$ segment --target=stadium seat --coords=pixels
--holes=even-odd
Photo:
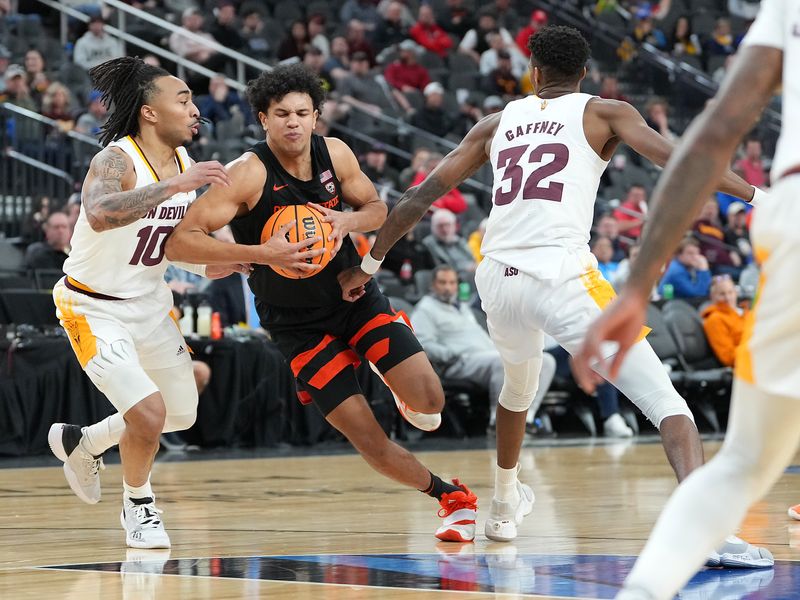
[[[37,326],[47,326],[58,325],[58,320],[56,316],[56,310],[52,295],[47,292],[25,289],[6,289],[0,291],[0,302],[3,306],[10,322],[17,324],[27,324]]]

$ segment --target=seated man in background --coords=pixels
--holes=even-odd
[[[443,264],[434,268],[431,292],[417,303],[411,317],[417,336],[430,360],[445,378],[463,380],[487,387],[490,403],[490,430],[494,427],[497,403],[504,381],[503,363],[487,332],[478,322],[469,305],[457,299],[459,281],[456,271],[451,265]],[[539,380],[539,387],[535,398],[529,410],[528,422],[532,424],[535,413],[548,389],[554,375],[556,366],[555,360],[550,354],[545,354]]]
[[[45,241],[32,243],[27,249],[24,258],[26,268],[31,270],[42,269],[63,270],[64,263],[68,256],[70,248],[69,244],[72,233],[68,217],[65,213],[58,211],[50,214],[44,224]]]
[[[744,326],[746,311],[739,306],[736,287],[730,276],[720,275],[713,278],[710,290],[710,297],[712,304],[702,311],[703,327],[709,343],[715,355],[724,366],[733,367],[736,348],[740,343]]]
[[[438,209],[431,218],[431,234],[422,239],[422,244],[428,249],[437,265],[450,265],[458,274],[474,273],[477,264],[466,240],[457,233],[457,220],[455,214],[446,209]]]
[[[691,298],[704,297],[708,295],[711,278],[708,261],[701,252],[699,242],[691,237],[686,237],[680,244],[673,259],[669,264],[659,284],[659,294],[668,299],[669,291],[665,296],[665,289],[668,285],[672,286],[672,298]]]

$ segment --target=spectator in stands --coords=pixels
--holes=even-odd
[[[480,96],[472,93],[463,94],[457,92],[457,97],[463,96],[459,106],[459,114],[455,117],[453,127],[450,132],[459,138],[463,138],[484,115],[481,107]]]
[[[602,98],[622,101],[627,102],[629,101],[627,97],[621,93],[619,86],[619,82],[617,78],[608,74],[607,76],[603,77],[598,95]]]
[[[504,107],[505,103],[501,97],[494,95],[490,95],[485,98],[482,105],[483,113],[486,115],[493,114],[501,111]]]
[[[645,187],[639,184],[633,184],[629,188],[625,199],[619,207],[614,211],[613,216],[618,220],[618,229],[619,233],[634,239],[638,239],[641,234],[641,230],[647,213],[647,192]]]
[[[669,41],[669,50],[672,55],[678,58],[685,56],[700,56],[702,53],[702,46],[698,36],[692,32],[691,22],[688,16],[682,14],[674,23],[672,34]]]
[[[454,123],[452,119],[443,106],[444,98],[444,88],[439,82],[430,82],[424,89],[424,106],[412,115],[410,122],[413,125],[440,137],[444,137],[452,130]]]
[[[43,227],[50,214],[51,202],[49,196],[40,196],[34,203],[31,211],[22,222],[21,227],[21,236],[26,243],[39,242],[44,240],[44,231]]]
[[[648,43],[660,50],[667,50],[667,41],[666,37],[662,31],[654,26],[653,20],[650,16],[640,12],[640,15],[634,19],[634,26],[631,35],[634,41],[638,44]]]
[[[36,112],[37,108],[36,104],[30,96],[30,91],[28,87],[25,69],[19,65],[13,64],[6,69],[4,76],[6,101],[22,108]]]
[[[43,227],[46,240],[39,242],[35,242],[26,249],[25,258],[25,267],[30,270],[43,269],[62,270],[65,261],[69,253],[69,243],[72,233],[67,215],[62,212],[51,212],[47,218]]]
[[[620,261],[618,267],[613,276],[611,283],[615,290],[620,291],[627,281],[630,274],[631,265],[638,255],[641,246],[637,243],[633,243],[628,250],[628,256]]]
[[[459,279],[456,270],[450,264],[441,264],[434,269],[430,292],[417,303],[411,316],[411,320],[418,338],[430,360],[444,377],[475,384],[488,391],[490,404],[490,427],[494,422],[494,415],[504,379],[503,363],[487,332],[478,322],[470,306],[458,300]],[[552,380],[555,370],[555,360],[549,355],[545,355],[539,379],[538,401],[534,401],[533,410],[538,407]]]
[[[736,46],[734,37],[731,28],[730,21],[726,18],[718,18],[716,23],[706,44],[706,51],[709,56],[730,55],[736,53]]]
[[[472,18],[471,11],[464,5],[464,0],[446,0],[444,5],[439,4],[439,11],[436,15],[436,21],[446,32],[454,36],[458,39],[462,39],[467,32],[473,28],[474,24]]]
[[[465,199],[458,188],[454,188],[435,201],[432,205],[432,210],[445,209],[454,214],[461,214],[467,210],[467,204]],[[442,154],[435,152],[431,152],[412,182],[412,185],[419,185],[439,163],[443,158]]]
[[[312,46],[316,47],[321,50],[325,61],[330,55],[330,42],[326,34],[326,16],[316,13],[308,16],[307,27],[308,37]]]
[[[430,82],[428,70],[417,62],[417,54],[420,48],[413,40],[404,40],[398,47],[398,58],[386,67],[384,74],[387,83],[391,86],[394,99],[407,114],[413,113],[413,109],[406,94],[420,94]]]
[[[350,75],[350,66],[351,54],[347,40],[344,36],[334,36],[331,41],[331,53],[329,57],[325,62],[324,69],[332,75],[337,80],[344,79]]]
[[[488,218],[484,218],[479,224],[477,228],[469,235],[467,242],[471,250],[476,263],[480,263],[482,261],[483,257],[481,250],[482,241],[485,235]]]
[[[598,220],[595,228],[597,235],[610,239],[612,247],[612,256],[611,260],[615,262],[619,262],[625,258],[626,254],[625,249],[619,237],[619,224],[616,218],[612,214],[608,213],[602,215]]]
[[[488,94],[506,97],[520,95],[520,90],[519,79],[512,71],[512,60],[511,56],[507,50],[501,49],[496,53],[497,61],[497,65],[488,75],[483,78],[483,84],[482,89]]]
[[[419,8],[417,21],[412,27],[409,32],[410,37],[427,50],[443,58],[445,58],[453,45],[453,41],[444,29],[436,23],[433,10],[431,6],[427,4],[421,4]]]
[[[668,113],[669,107],[667,102],[664,98],[655,97],[648,100],[645,106],[647,124],[653,129],[659,132],[661,136],[670,141],[674,142],[677,137],[670,129],[668,119]]]
[[[266,34],[264,21],[262,13],[255,7],[244,12],[242,16],[242,24],[240,33],[246,43],[244,52],[249,56],[257,60],[264,61],[269,60],[273,47]]]
[[[382,123],[370,116],[370,114],[380,115],[386,110],[390,109],[384,92],[370,73],[369,58],[365,52],[354,52],[350,61],[349,75],[340,81],[338,89],[343,102],[348,103],[361,110],[349,110],[348,127],[366,133],[382,130]]]
[[[97,15],[90,18],[87,32],[75,42],[73,55],[73,61],[84,69],[88,70],[106,61],[123,56],[123,50],[121,44],[115,39],[105,33],[104,29],[105,21],[102,16]]]
[[[41,107],[41,99],[51,82],[51,77],[46,71],[46,65],[42,54],[38,49],[32,48],[25,53],[24,62],[28,87],[32,99],[35,103],[37,107]]]
[[[727,215],[727,225],[724,231],[726,244],[735,248],[741,258],[743,266],[751,263],[753,259],[753,251],[749,236],[748,219],[748,213],[744,203],[737,201],[732,203],[728,206]]]
[[[497,25],[510,31],[512,30],[516,30],[519,24],[522,20],[516,9],[511,6],[511,0],[494,0],[494,3],[491,9],[496,21]]]
[[[409,37],[409,29],[403,20],[403,10],[405,7],[402,3],[396,0],[392,0],[388,5],[385,12],[378,26],[374,37],[376,50],[380,52],[386,48],[398,45]]]
[[[611,282],[618,268],[619,263],[613,260],[614,249],[610,239],[603,236],[597,236],[590,242],[590,250],[597,260],[598,265],[598,269],[603,276],[607,281]]]
[[[405,27],[409,28],[414,24],[415,19],[408,5],[408,0],[379,0],[377,3],[377,10],[382,18],[386,18],[390,5],[395,1],[400,4],[401,21]]]
[[[519,79],[528,67],[528,62],[521,53],[517,52],[515,44],[507,44],[503,37],[498,33],[488,33],[487,38],[491,47],[481,54],[479,65],[480,73],[484,76],[488,76],[494,69],[498,67],[500,59],[500,53],[508,54],[511,65],[511,70],[514,76]]]
[[[489,34],[496,33],[501,35],[504,46],[507,48],[513,46],[514,42],[513,38],[507,29],[498,27],[494,14],[491,11],[491,7],[480,10],[477,27],[471,29],[465,34],[458,47],[458,51],[466,54],[472,57],[477,65],[480,63],[481,55],[490,48]]]
[[[339,15],[341,23],[350,23],[355,20],[360,22],[366,31],[370,34],[376,30],[381,20],[381,16],[378,12],[375,3],[371,0],[346,0],[340,10]],[[363,48],[353,48],[353,52],[361,50],[364,51]]]
[[[413,281],[413,274],[422,270],[432,270],[436,264],[429,250],[418,238],[418,231],[415,227],[407,233],[405,237],[400,239],[387,253],[381,268],[394,273],[402,281],[409,284]],[[406,274],[402,271],[404,264],[410,264],[411,272]]]
[[[710,299],[712,303],[702,311],[703,327],[710,346],[723,366],[734,366],[736,349],[741,341],[746,313],[739,305],[736,287],[732,279],[727,274],[713,277],[710,288]]]
[[[93,90],[89,95],[89,104],[87,112],[79,116],[74,131],[98,138],[102,126],[108,118],[107,113],[107,108],[101,99],[102,95],[99,91]]]
[[[528,47],[528,43],[530,36],[534,34],[542,27],[548,24],[548,16],[546,12],[540,9],[536,9],[531,13],[529,23],[524,27],[520,29],[515,40],[517,47],[523,54],[528,59],[531,53]]]
[[[225,80],[225,75],[217,74],[209,79],[209,93],[198,97],[196,103],[201,115],[209,120],[215,125],[221,121],[228,121],[237,113],[242,115],[245,123],[251,123],[255,122],[249,107],[236,90],[230,89]]]
[[[400,190],[406,190],[411,186],[418,172],[423,169],[425,163],[428,159],[431,152],[429,148],[423,147],[419,147],[414,150],[409,166],[401,170],[399,177]]]
[[[370,147],[366,154],[362,163],[362,172],[367,175],[372,182],[379,188],[386,187],[397,190],[399,186],[399,173],[387,163],[387,151],[383,144],[377,143]]]
[[[764,187],[767,183],[767,179],[762,156],[762,145],[759,137],[751,136],[746,139],[744,143],[744,156],[734,164],[734,170],[751,185],[758,187]]]
[[[351,55],[357,52],[361,52],[366,53],[370,69],[375,65],[375,53],[374,48],[367,38],[367,30],[365,24],[358,20],[354,19],[348,22],[346,38],[350,49]]]
[[[72,130],[75,124],[74,115],[74,110],[72,104],[72,96],[68,88],[59,82],[55,82],[50,84],[42,99],[42,107],[41,111],[42,115],[57,121],[59,131],[64,132]]]
[[[196,41],[178,32],[173,32],[169,38],[169,48],[177,55],[207,67],[214,70],[221,70],[225,62],[225,56],[219,56],[215,50],[202,41]],[[181,24],[184,29],[208,42],[215,42],[211,34],[203,30],[204,22],[204,17],[199,8],[189,7],[183,11]]]
[[[742,267],[742,260],[735,248],[729,247],[725,241],[725,235],[720,221],[718,201],[712,196],[703,207],[693,226],[693,230],[700,244],[701,252],[708,261],[714,274],[727,274],[738,280]]]
[[[456,215],[448,209],[440,209],[433,213],[431,220],[431,234],[425,237],[422,242],[428,249],[437,265],[445,264],[450,265],[462,276],[474,273],[477,264],[465,239],[458,234]]]
[[[242,51],[248,43],[236,28],[236,7],[231,0],[221,0],[215,10],[215,20],[209,29],[209,32],[216,41],[231,50]]]
[[[306,50],[310,44],[307,27],[305,21],[298,19],[293,22],[288,33],[279,46],[277,52],[277,58],[282,61],[292,58],[302,58]]]
[[[326,61],[322,50],[313,44],[308,47],[303,58],[303,63],[310,69],[318,75],[326,92],[332,91],[336,86],[336,81],[330,73],[324,69]],[[328,100],[322,113],[325,113],[329,102],[333,100]]]
[[[672,285],[673,298],[700,298],[708,296],[709,288],[711,281],[711,275],[708,262],[701,252],[699,242],[691,237],[686,237],[679,245],[674,258],[669,264],[659,284],[659,293],[663,298],[665,285]]]

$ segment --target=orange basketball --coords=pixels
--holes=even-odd
[[[332,226],[328,223],[321,220],[321,213],[309,208],[305,205],[290,205],[277,210],[268,220],[262,230],[261,237],[261,243],[265,242],[271,237],[284,225],[294,220],[295,224],[290,228],[286,235],[286,239],[291,243],[318,236],[323,239],[309,246],[309,249],[326,249],[324,253],[308,260],[309,264],[319,264],[324,268],[330,260],[334,242],[327,239],[332,231]],[[285,277],[295,279],[307,278],[319,273],[322,269],[316,271],[306,272],[293,271],[271,266],[274,271]]]

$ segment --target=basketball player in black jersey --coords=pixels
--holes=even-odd
[[[405,419],[425,430],[438,428],[444,397],[440,382],[403,315],[395,312],[373,282],[366,287],[364,296],[354,303],[343,301],[337,277],[340,272],[361,262],[348,233],[373,231],[382,225],[388,211],[349,147],[339,140],[312,134],[325,95],[317,76],[300,64],[263,73],[248,84],[247,97],[267,137],[227,166],[230,179],[229,187],[213,186],[191,207],[166,244],[167,258],[212,264],[240,260],[255,264],[249,280],[261,321],[290,364],[297,381],[301,402],[313,402],[331,425],[342,432],[375,470],[401,483],[418,489],[440,500],[444,522],[435,534],[440,540],[472,541],[475,528],[476,496],[456,480],[451,484],[430,473],[411,453],[389,440],[375,419],[357,382],[355,368],[362,359],[370,362],[388,384]],[[260,263],[253,250],[259,246],[262,228],[277,208],[308,203],[332,226],[333,258],[321,271],[318,264],[304,267],[314,275],[303,279],[286,278]],[[208,233],[230,223],[237,245],[215,241]]]

